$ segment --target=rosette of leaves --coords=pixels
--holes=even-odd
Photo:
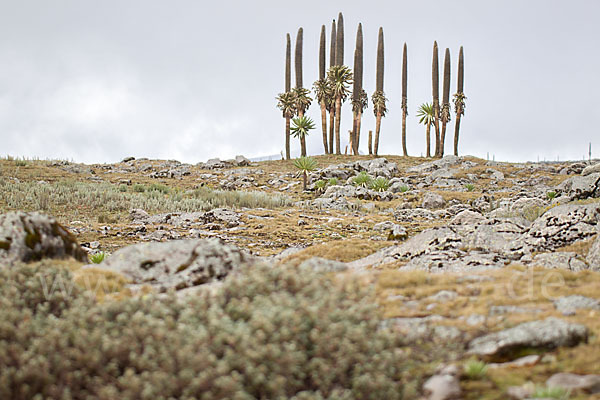
[[[302,117],[311,104],[313,99],[309,96],[310,92],[308,89],[301,87],[296,87],[291,90],[291,93],[293,93],[296,104],[296,114]]]
[[[384,177],[378,177],[372,181],[370,187],[373,190],[379,192],[383,192],[389,189],[390,185],[390,183],[388,179]]]
[[[321,193],[324,192],[325,189],[327,185],[327,183],[326,181],[321,179],[321,180],[316,181],[314,184],[314,186],[317,192]]]
[[[277,97],[278,102],[277,106],[282,112],[283,118],[292,118],[296,113],[296,100],[294,91],[280,93]]]
[[[368,175],[365,171],[362,171],[354,177],[352,181],[353,181],[354,185],[367,188],[368,186],[369,188],[372,182],[372,177]]]
[[[303,190],[307,190],[308,173],[317,170],[317,161],[310,157],[301,157],[293,161],[295,167],[302,173],[303,179]]]
[[[331,85],[335,101],[335,136],[336,154],[341,154],[340,147],[341,108],[342,104],[350,94],[350,86],[353,82],[353,73],[349,67],[342,65],[335,65],[328,70],[327,78]]]

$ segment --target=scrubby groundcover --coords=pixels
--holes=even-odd
[[[72,284],[71,273],[42,262],[35,266],[21,266],[0,271],[0,399],[118,399],[397,399],[401,398],[400,369],[403,363],[396,340],[391,334],[378,328],[378,314],[367,293],[355,282],[335,283],[325,276],[306,270],[261,266],[228,280],[215,295],[201,294],[178,299],[174,296],[137,298],[99,303]]]

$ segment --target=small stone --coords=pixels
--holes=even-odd
[[[452,375],[445,374],[443,375],[434,375],[427,380],[423,386],[423,391],[428,400],[455,400],[460,399],[462,395],[458,378]]]
[[[297,224],[299,226],[305,226],[309,224],[303,219],[298,219]]]
[[[126,157],[120,162],[125,163],[135,160],[135,157],[131,156],[127,157]]]
[[[456,299],[458,295],[455,291],[443,290],[429,297],[428,296],[428,300],[440,302],[447,302]]]
[[[422,207],[426,209],[438,209],[443,207],[445,203],[445,202],[442,196],[436,193],[432,193],[430,192],[425,194],[423,199],[422,202]]]
[[[89,245],[90,249],[98,249],[100,245],[101,244],[97,241],[91,241]]]

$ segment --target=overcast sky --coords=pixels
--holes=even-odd
[[[403,42],[408,45],[408,149],[410,155],[421,155],[425,150],[424,127],[417,124],[416,111],[419,104],[431,100],[431,57],[433,40],[439,41],[441,63],[446,46],[452,55],[452,94],[456,91],[457,50],[464,45],[466,110],[461,127],[460,152],[485,158],[488,152],[498,160],[579,159],[586,156],[591,141],[593,156],[600,156],[599,108],[600,70],[600,0],[427,1],[305,1],[101,0],[0,0],[0,155],[71,159],[82,162],[115,162],[126,156],[173,159],[194,163],[214,157],[229,158],[239,154],[254,157],[277,154],[284,149],[284,121],[274,99],[284,86],[285,33],[290,33],[294,42],[298,27],[304,27],[304,82],[306,87],[318,78],[318,43],[321,24],[326,24],[328,37],[331,22],[341,10],[345,21],[345,63],[351,66],[357,25],[362,21],[365,47],[365,88],[370,96],[374,90],[377,31],[382,25],[385,35],[385,88],[390,113],[382,122],[380,154],[401,154],[401,63]],[[308,113],[318,124],[308,139],[309,154],[322,154],[319,107],[313,104]],[[362,151],[366,151],[366,134],[375,124],[371,103],[363,121]],[[352,121],[350,104],[343,106],[343,146]],[[452,151],[453,122],[449,128],[446,152]],[[294,139],[291,150],[298,151],[300,145]]]

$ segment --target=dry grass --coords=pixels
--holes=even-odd
[[[382,248],[392,245],[395,242],[379,241],[381,242],[371,241],[366,242],[361,239],[343,240],[333,241],[309,247],[285,258],[282,262],[294,265],[298,265],[303,261],[313,257],[317,257],[344,262],[350,262],[367,256]]]

